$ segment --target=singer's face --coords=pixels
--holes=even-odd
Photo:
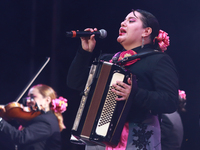
[[[135,11],[135,13],[131,12],[128,14],[123,22],[121,22],[121,26],[119,30],[119,35],[117,39],[117,40],[126,50],[134,48],[141,45],[142,38],[142,34],[144,31],[143,24],[140,18],[141,18],[141,14],[139,12]]]

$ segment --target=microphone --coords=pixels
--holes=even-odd
[[[67,30],[66,35],[68,37],[76,38],[74,37],[88,37],[94,34],[96,35],[94,36],[96,36],[103,39],[104,37],[105,39],[107,35],[107,31],[103,29],[100,29],[102,30],[92,32],[88,31],[72,31],[68,32]]]

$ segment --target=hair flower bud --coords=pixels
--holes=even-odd
[[[179,89],[178,91],[179,93],[179,103],[178,112],[184,112],[187,110],[185,109],[186,103],[186,95],[185,91]]]
[[[186,95],[185,91],[182,90],[178,90],[179,94],[179,98],[186,100]]]
[[[166,31],[160,30],[159,29],[159,33],[157,37],[154,38],[157,39],[158,43],[159,46],[163,53],[166,49],[167,51],[167,47],[170,45],[170,41],[169,38],[168,33],[164,32]]]
[[[65,110],[66,112],[66,107],[68,106],[67,101],[68,100],[62,97],[58,97],[60,98],[54,99],[52,100],[51,104],[51,108],[54,112],[63,113]]]

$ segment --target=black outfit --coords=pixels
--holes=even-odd
[[[160,146],[160,129],[157,115],[163,113],[171,113],[177,110],[178,102],[178,81],[177,72],[175,68],[174,64],[170,57],[165,53],[159,53],[142,58],[135,63],[129,66],[125,67],[131,71],[135,75],[136,75],[138,87],[135,97],[133,97],[133,104],[127,120],[129,123],[129,130],[129,135],[130,135],[128,140],[127,149],[134,149],[138,148],[136,144],[133,143],[134,139],[131,139],[133,134],[132,132],[137,130],[139,132],[138,128],[143,128],[144,126],[138,124],[137,129],[135,123],[139,123],[146,124],[150,127],[155,126],[156,131],[151,131],[152,135],[151,137],[155,136],[155,138],[147,138],[152,141],[147,144],[141,143],[145,147],[150,144],[149,148],[155,146],[156,144]],[[67,85],[72,88],[78,90],[82,91],[86,83],[86,79],[88,78],[90,59],[92,57],[92,53],[79,49],[69,69],[67,80]],[[138,53],[145,51],[153,51],[154,49],[149,45],[145,45],[143,48],[139,47],[132,49]],[[105,55],[101,57],[101,60],[109,61],[113,55]],[[135,141],[135,143],[139,142],[139,137]],[[149,128],[145,126],[146,130],[152,130]],[[135,132],[134,135],[139,136]],[[131,148],[134,144],[135,147]],[[156,121],[155,122],[155,117],[156,116]],[[150,145],[154,143],[155,145]],[[155,143],[155,139],[157,140]]]
[[[61,148],[61,136],[59,128],[58,121],[56,117],[51,110],[50,112],[44,113],[36,117],[27,123],[26,127],[21,131],[17,130],[16,128],[12,126],[4,120],[1,120],[0,125],[0,136],[4,136],[5,137],[15,144],[19,146],[19,150],[60,150]]]
[[[177,72],[173,63],[170,57],[166,53],[160,54],[151,55],[141,59],[134,64],[125,68],[129,69],[133,74],[135,74],[138,80],[138,90],[135,98],[134,99],[134,105],[138,106],[134,109],[139,115],[138,111],[150,110],[155,114],[162,113],[170,113],[176,111],[178,103],[178,83]],[[72,88],[78,90],[83,91],[89,71],[90,59],[92,57],[92,53],[79,49],[69,69],[67,80],[67,85]],[[140,47],[132,49],[138,53],[145,50],[154,50],[147,44],[142,50]],[[104,54],[103,60],[108,61],[112,58],[112,55],[106,56]]]

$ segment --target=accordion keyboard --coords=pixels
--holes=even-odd
[[[124,75],[120,73],[114,73],[110,84],[109,89],[107,93],[103,108],[102,107],[102,111],[99,119],[98,122],[96,130],[96,134],[100,135],[104,137],[106,136],[111,122],[111,120],[113,116],[114,111],[117,104],[117,101],[114,99],[118,96],[113,92],[110,90],[115,87],[112,86],[113,83],[116,83],[116,81],[123,81],[124,77]]]
[[[102,112],[101,117],[100,115],[100,120],[98,124],[99,127],[108,123],[111,122],[112,117],[115,107],[117,103],[115,99],[117,95],[113,92],[110,90],[114,88],[115,87],[111,86],[108,92],[105,102]]]

